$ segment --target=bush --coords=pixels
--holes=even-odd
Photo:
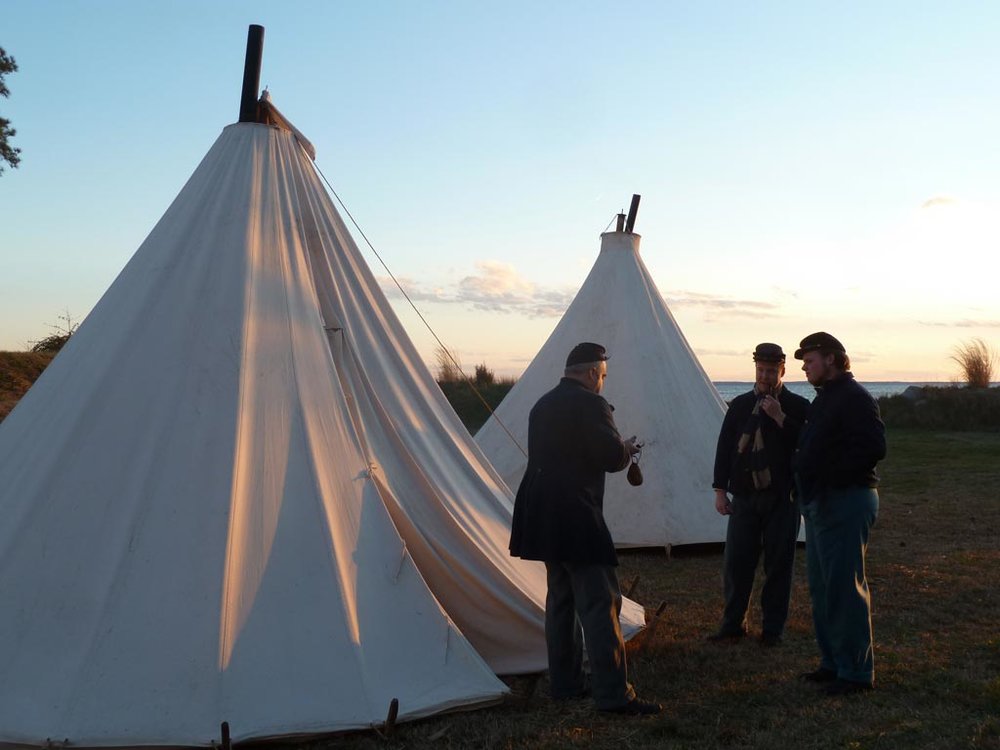
[[[489,418],[490,412],[476,394],[476,390],[485,399],[491,409],[495,409],[514,385],[515,378],[501,378],[498,382],[481,386],[468,381],[437,381],[443,393],[469,432],[474,434]]]
[[[1000,431],[1000,388],[976,388],[954,386],[950,387],[923,387],[917,397],[902,395],[883,397],[878,400],[883,420],[888,427],[965,431]]]
[[[495,380],[494,372],[483,363],[475,366],[475,374],[474,381],[478,387],[494,385]]]
[[[62,323],[49,325],[55,332],[40,341],[33,342],[30,351],[34,353],[55,353],[59,352],[75,332],[78,327],[79,323],[74,322],[68,310],[58,318]]]
[[[71,337],[71,333],[53,334],[41,340],[34,343],[30,350],[33,353],[55,353],[61,350]]]

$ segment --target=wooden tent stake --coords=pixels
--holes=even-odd
[[[632,598],[640,580],[640,575],[636,574],[626,587],[625,596],[627,598]]]
[[[384,732],[387,737],[392,735],[398,715],[399,702],[397,698],[393,698],[390,703],[388,712],[384,727]]]
[[[639,652],[646,648],[653,638],[657,629],[661,617],[667,606],[665,601],[661,601],[657,609],[646,628],[641,641],[636,647],[635,652]]]

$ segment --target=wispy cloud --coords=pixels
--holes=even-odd
[[[699,356],[711,356],[734,357],[740,357],[747,358],[751,354],[749,350],[719,349],[714,349],[694,348],[695,353]]]
[[[956,203],[955,199],[947,196],[935,196],[925,201],[921,206],[922,209],[932,208],[938,206],[950,205]]]
[[[963,319],[962,320],[946,321],[917,321],[920,325],[936,327],[961,328],[1000,328],[1000,320],[985,320]]]
[[[795,299],[799,299],[799,292],[790,288],[773,285],[771,286],[772,291],[779,296],[783,297],[787,297]]]
[[[517,313],[533,318],[559,317],[565,312],[578,290],[574,287],[547,287],[528,280],[511,265],[496,261],[476,261],[476,272],[463,277],[456,282],[434,285],[410,278],[399,278],[399,284],[413,302],[429,302],[443,304],[459,304],[490,312]],[[726,318],[751,315],[758,318],[776,317],[781,306],[776,303],[716,295],[686,290],[677,290],[664,295],[668,307],[701,309],[706,315]],[[390,298],[398,298],[402,296],[395,284],[387,277],[378,277],[379,284]]]
[[[671,291],[664,296],[669,307],[678,309],[686,307],[700,308],[717,315],[726,316],[731,316],[752,314],[756,317],[775,317],[780,307],[777,303],[735,298],[689,291]]]
[[[412,279],[399,279],[400,284],[411,300],[450,304],[460,304],[469,305],[476,309],[494,312],[519,313],[532,317],[557,317],[563,314],[573,298],[576,289],[544,287],[526,279],[511,265],[495,261],[478,261],[476,265],[476,273],[461,278],[458,282],[446,285],[428,286]],[[379,277],[379,283],[388,296],[397,298],[402,295],[390,279]]]

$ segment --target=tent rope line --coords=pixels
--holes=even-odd
[[[476,386],[473,380],[468,376],[411,299],[357,222],[344,202],[328,180],[318,164],[312,162],[315,168],[332,194],[350,219],[352,223],[408,303],[455,367],[480,401],[504,432],[527,459],[527,453],[507,427],[496,415],[494,410],[486,400]],[[296,138],[296,143],[302,145]]]

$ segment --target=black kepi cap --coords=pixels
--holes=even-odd
[[[565,367],[569,367],[579,364],[603,361],[610,359],[604,347],[598,344],[589,342],[584,342],[574,346],[567,358]]]
[[[820,332],[812,333],[801,340],[800,347],[795,351],[794,356],[797,359],[802,360],[805,354],[812,351],[823,350],[833,352],[840,352],[846,354],[846,350],[839,340],[830,334],[822,331]]]
[[[759,362],[785,363],[786,357],[780,345],[773,343],[759,343],[756,347],[753,353],[753,361]]]

